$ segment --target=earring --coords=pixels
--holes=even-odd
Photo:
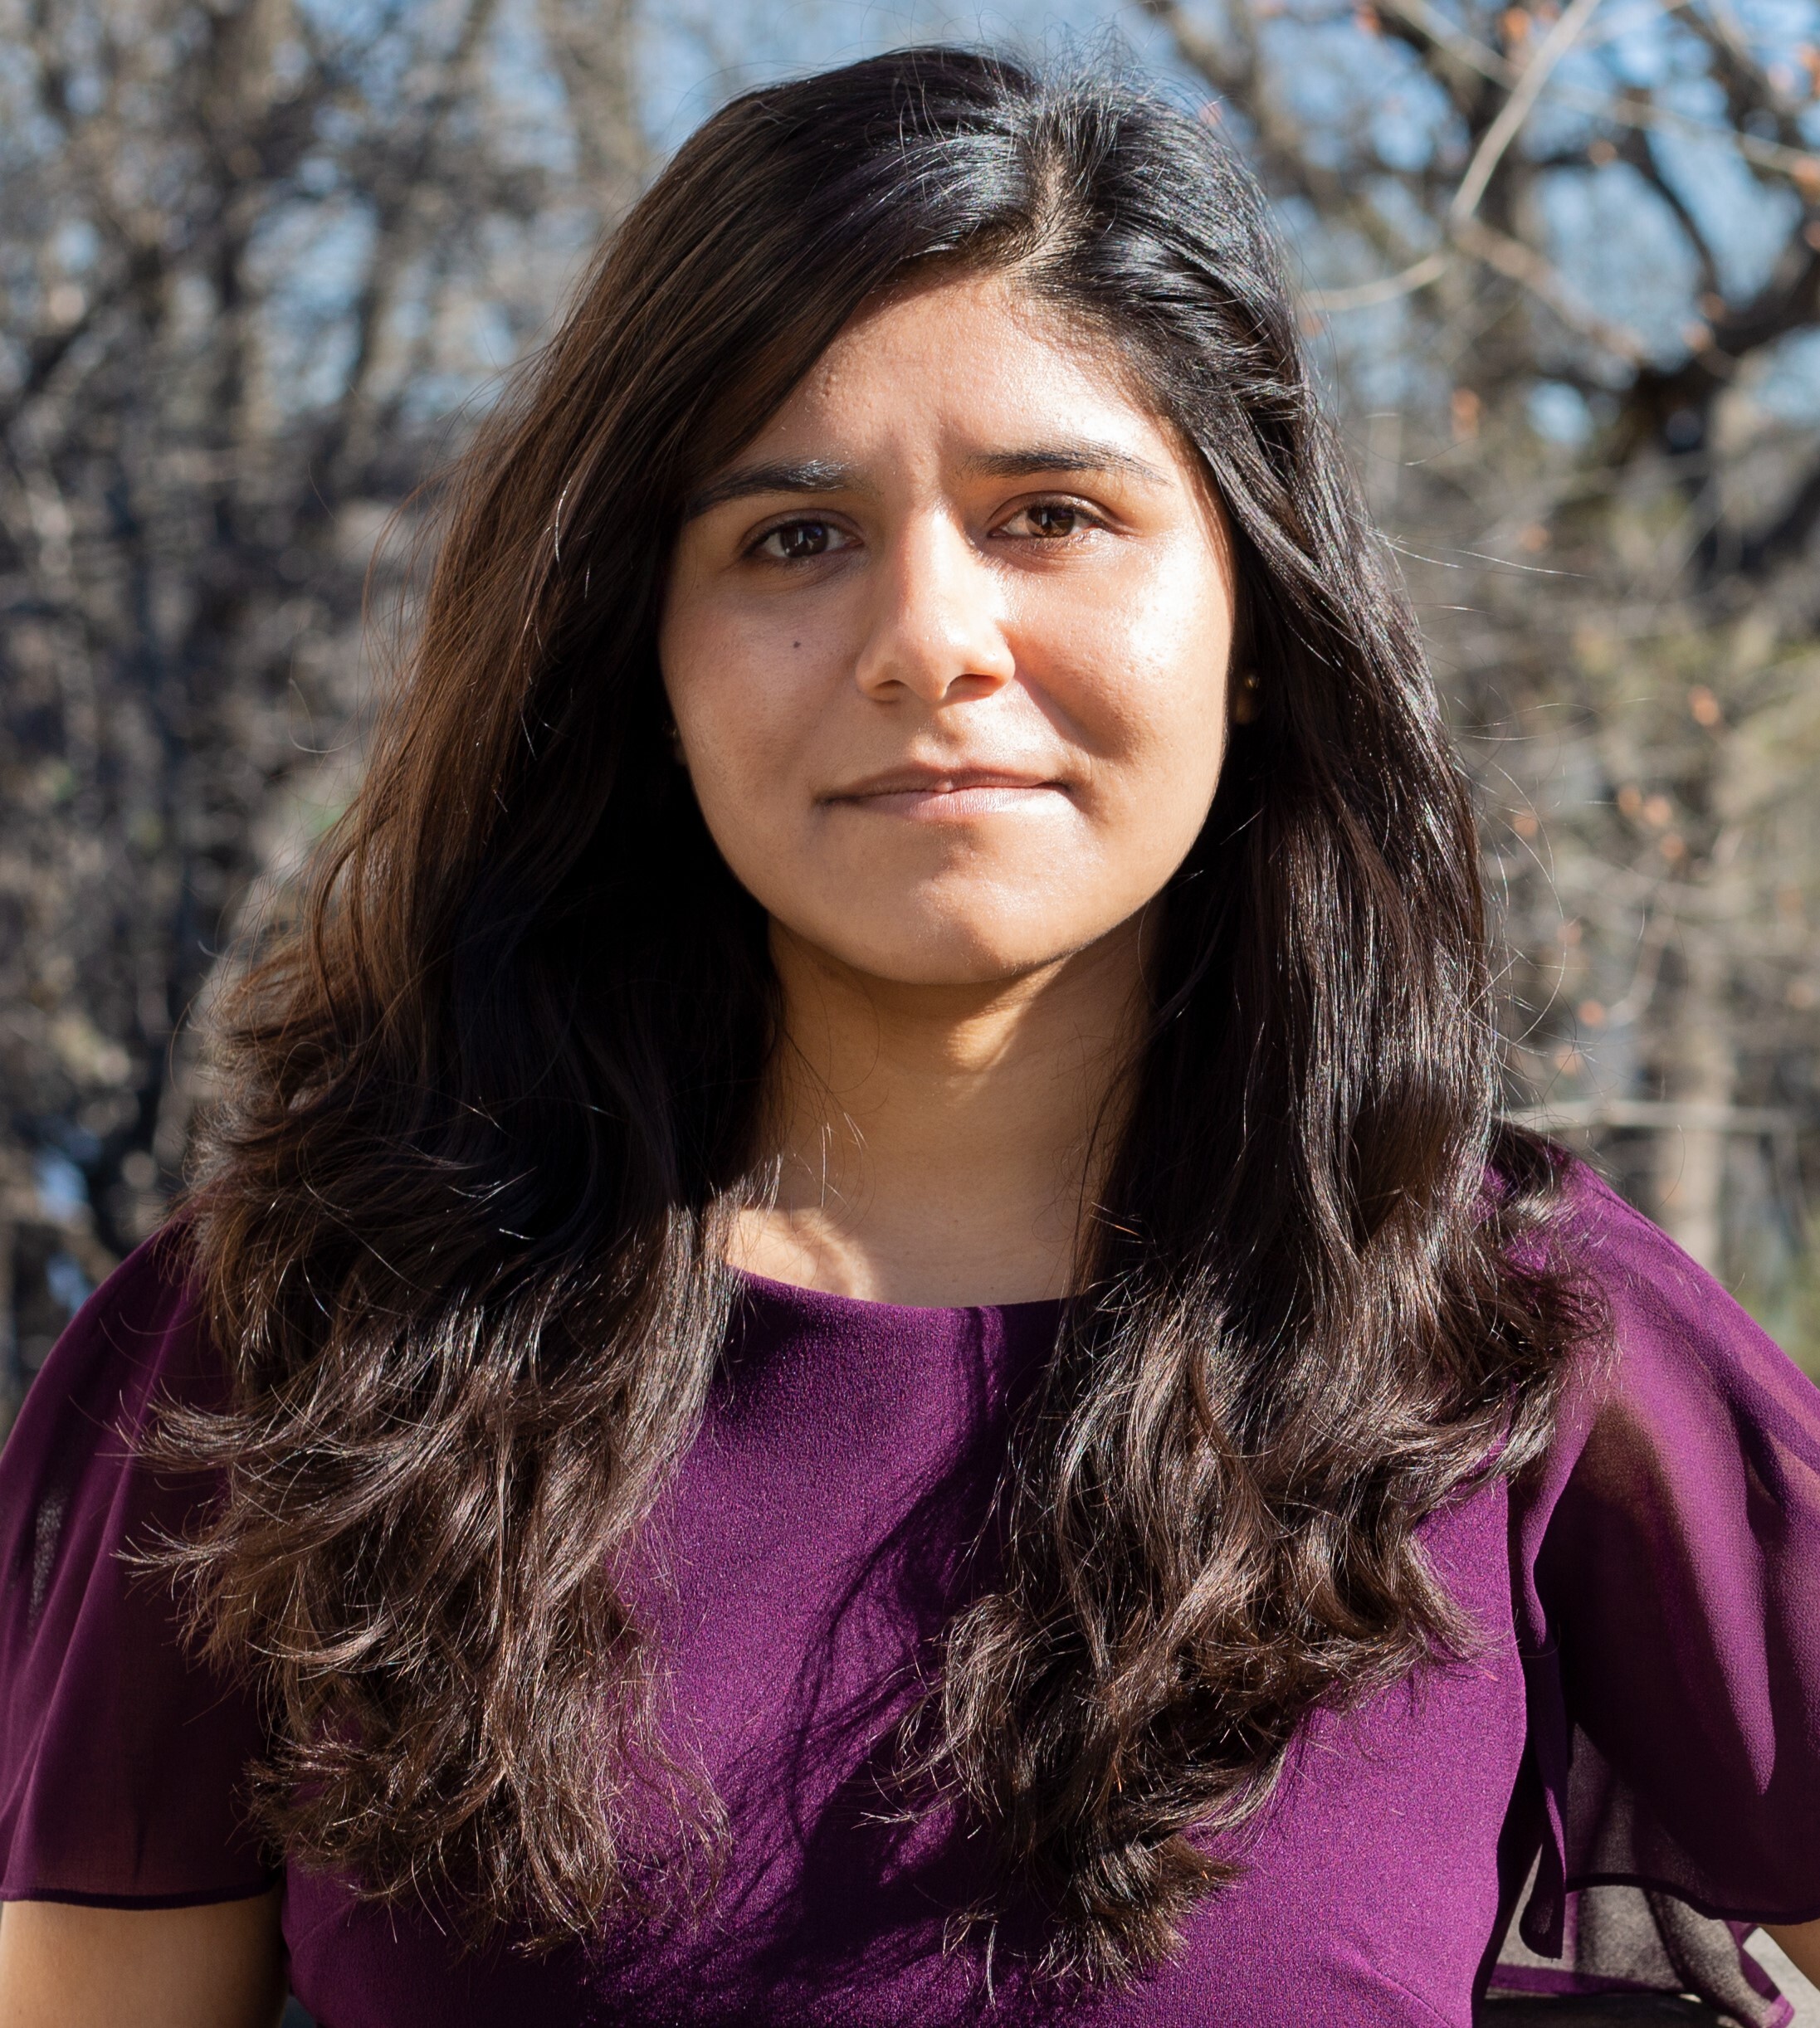
[[[686,757],[679,729],[673,719],[666,721],[665,729],[673,760],[678,767],[686,767]]]
[[[1259,676],[1256,670],[1247,670],[1241,675],[1232,700],[1232,716],[1235,723],[1247,724],[1256,721],[1261,712],[1261,687]]]

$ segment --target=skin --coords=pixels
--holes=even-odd
[[[788,1037],[769,1105],[780,1189],[735,1235],[735,1259],[759,1273],[842,1294],[914,1304],[1008,1301],[1064,1292],[1142,999],[1147,910],[1198,831],[1217,783],[1229,719],[1249,715],[1248,693],[1227,683],[1234,610],[1227,532],[1192,457],[1126,381],[1115,357],[997,279],[954,279],[890,297],[857,318],[686,524],[670,578],[660,646],[681,758],[721,851],[769,913]],[[139,1913],[22,1902],[0,1913],[0,2028],[272,2028],[282,2004],[283,1959],[277,1894],[207,1908]],[[1769,1930],[1800,1969],[1820,1982],[1820,1923]]]
[[[659,644],[681,752],[709,827],[734,872],[768,910],[788,1036],[770,1095],[778,1194],[742,1221],[734,1254],[750,1270],[851,1295],[921,1304],[1009,1301],[1063,1294],[1074,1272],[1081,1207],[1120,1107],[1120,1073],[1140,1009],[1148,909],[1202,829],[1225,750],[1234,606],[1230,543],[1198,461],[1141,398],[1111,348],[997,276],[961,276],[892,294],[856,318],[734,465],[705,488],[677,542]]]
[[[9,1903],[0,1913],[0,2028],[274,2028],[283,2007],[285,1988],[277,1889],[261,1896],[195,1908],[133,1911],[36,1902]]]

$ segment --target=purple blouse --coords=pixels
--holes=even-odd
[[[662,1723],[671,1748],[707,1773],[726,1809],[730,1842],[717,1887],[550,1957],[461,1953],[428,1909],[380,1909],[334,1877],[269,1865],[242,1823],[242,1773],[263,1739],[253,1701],[185,1658],[164,1591],[124,1569],[118,1552],[155,1527],[181,1528],[194,1492],[159,1483],[128,1454],[154,1391],[197,1397],[221,1385],[188,1298],[155,1247],[130,1258],[75,1320],[34,1386],[0,1464],[0,1895],[127,1906],[173,1905],[254,1894],[279,1877],[293,1989],[325,2028],[458,2028],[496,2022],[935,2025],[981,2017],[983,1965],[944,1924],[968,1887],[964,1842],[939,1818],[897,1828],[879,1821],[878,1761],[922,1645],[951,1615],[1004,1448],[1008,1410],[1051,1343],[1054,1308],[899,1309],[750,1280],[704,1426],[642,1542],[635,1582],[663,1655]],[[1055,1990],[997,1969],[993,2020],[1126,2028],[1468,2027],[1483,1988],[1696,1991],[1757,2028],[1785,2021],[1788,2007],[1737,1943],[1753,1923],[1820,1917],[1820,1395],[1702,1270],[1583,1172],[1570,1215],[1615,1324],[1615,1356],[1581,1356],[1549,1455],[1517,1483],[1484,1482],[1425,1524],[1425,1548],[1482,1637],[1470,1660],[1425,1670],[1347,1716],[1315,1716],[1268,1811],[1238,1850],[1242,1876],[1193,1913],[1178,1958],[1125,1993]]]

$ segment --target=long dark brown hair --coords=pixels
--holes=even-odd
[[[1056,1962],[1118,1977],[1164,1956],[1191,1902],[1230,1875],[1215,1837],[1256,1810],[1304,1718],[1398,1678],[1466,1637],[1419,1548],[1417,1523],[1485,1472],[1517,1470],[1542,1443],[1575,1303],[1549,1250],[1547,1153],[1498,1125],[1485,922],[1471,810],[1413,625],[1320,411],[1257,189],[1208,126],[1114,77],[1039,76],[994,56],[925,47],[748,94],[696,132],[607,245],[565,320],[460,465],[413,652],[358,800],[324,849],[305,918],[251,974],[223,1046],[227,1098],[212,1122],[182,1235],[233,1378],[224,1411],[172,1416],[164,1455],[218,1471],[223,1491],[182,1558],[212,1650],[256,1671],[280,1722],[262,1807],[286,1850],[390,1895],[421,1884],[534,1940],[585,1931],[630,1891],[623,1794],[661,1761],[644,1689],[653,1661],[612,1573],[698,1423],[730,1310],[727,1221],[751,1186],[776,1009],[762,914],[722,864],[666,748],[654,625],[683,502],[754,432],[861,303],[915,266],[1001,269],[1110,338],[1206,466],[1231,522],[1262,717],[1236,739],[1206,829],[1170,886],[1135,1098],[1046,1378],[1016,1436],[992,1583],[949,1626],[915,1746],[934,1796],[969,1816],[998,1862],[983,1913],[1040,1908]]]

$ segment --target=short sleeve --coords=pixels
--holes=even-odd
[[[245,1776],[266,1745],[252,1696],[193,1660],[183,1646],[168,1585],[129,1566],[124,1555],[185,1525],[207,1488],[162,1480],[134,1455],[134,1443],[159,1397],[202,1401],[223,1383],[175,1265],[179,1250],[168,1236],[139,1249],[92,1297],[67,1328],[32,1386],[0,1460],[0,1899],[152,1907],[226,1899],[263,1891],[274,1878],[244,1820]]]
[[[1513,1499],[1513,1580],[1528,1685],[1530,1749],[1542,1806],[1542,1846],[1521,1927],[1527,1949],[1647,1983],[1637,1952],[1653,1952],[1682,1991],[1711,1989],[1686,1963],[1704,1952],[1739,1966],[1734,1943],[1751,1925],[1820,1917],[1820,1393],[1719,1285],[1661,1233],[1583,1169],[1574,1177],[1569,1230],[1609,1316],[1604,1342],[1578,1356],[1549,1453]],[[1595,1931],[1613,1938],[1609,1966],[1592,1965]]]

